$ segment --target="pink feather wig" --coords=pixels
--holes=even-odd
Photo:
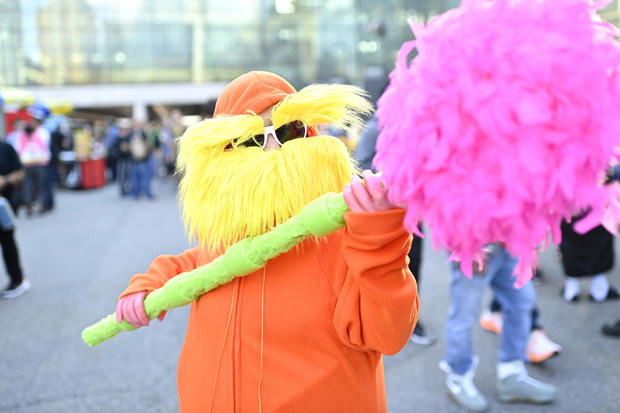
[[[591,5],[588,0],[464,0],[460,7],[430,20],[426,26],[412,26],[416,40],[407,42],[401,47],[389,87],[379,101],[377,114],[381,128],[374,163],[383,173],[391,201],[407,204],[406,226],[415,232],[417,222],[422,221],[431,228],[432,245],[445,247],[467,275],[472,274],[472,261],[481,260],[484,244],[501,241],[510,253],[519,258],[517,285],[523,285],[531,276],[537,246],[545,242],[550,230],[556,243],[560,238],[560,220],[586,208],[591,208],[590,225],[600,224],[606,206],[619,204],[610,199],[611,190],[601,184],[601,176],[615,156],[614,150],[620,142],[620,46],[615,42],[616,28],[598,19],[595,11],[604,4]],[[407,59],[414,47],[419,54],[408,64]]]

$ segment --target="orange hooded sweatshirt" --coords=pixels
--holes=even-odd
[[[178,387],[181,412],[212,412],[285,412],[298,413],[387,412],[382,354],[395,354],[406,344],[416,323],[419,305],[415,280],[409,271],[407,255],[412,237],[403,227],[403,209],[371,213],[345,213],[346,227],[316,242],[306,240],[301,248],[296,248],[269,261],[264,268],[210,291],[192,303],[187,332],[178,367]],[[257,114],[295,90],[283,79],[267,72],[251,72],[233,81],[224,91],[217,104],[216,113],[240,114],[249,109]],[[170,278],[208,263],[218,256],[196,247],[176,256],[168,255],[156,257],[146,274],[136,274],[122,295],[159,288]]]

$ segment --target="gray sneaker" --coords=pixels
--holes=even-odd
[[[23,281],[17,286],[13,288],[0,291],[0,298],[6,299],[10,299],[15,298],[21,295],[30,290],[31,286],[29,280],[23,278]]]
[[[556,396],[557,391],[556,387],[550,384],[543,383],[530,377],[526,372],[512,375],[497,381],[496,386],[499,400],[503,402],[523,402],[540,404],[552,402]]]
[[[439,364],[440,369],[446,374],[446,384],[451,398],[459,405],[471,411],[478,412],[485,412],[488,408],[488,403],[484,396],[478,391],[473,382],[474,373],[479,359],[475,356],[470,368],[465,374],[461,375],[455,374],[446,361],[441,361]]]
[[[426,346],[432,345],[436,341],[436,337],[432,334],[418,321],[412,334],[409,340],[414,343],[419,345]]]

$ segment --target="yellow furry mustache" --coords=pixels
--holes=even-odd
[[[183,174],[179,194],[186,229],[190,238],[196,236],[202,245],[212,249],[227,246],[243,237],[258,235],[298,213],[305,204],[327,192],[333,191],[340,192],[357,170],[345,146],[338,139],[327,137],[314,137],[287,142],[279,150],[266,152],[259,148],[237,147],[241,143],[264,131],[264,120],[255,114],[234,116],[221,116],[200,122],[188,128],[179,143],[178,172]],[[330,123],[347,129],[362,124],[364,115],[371,113],[372,107],[363,90],[353,86],[343,85],[311,85],[285,98],[272,109],[272,121],[275,128],[295,120],[302,121],[308,126]]]
[[[219,156],[212,157],[199,168],[189,168],[180,184],[179,199],[182,206],[185,225],[190,238],[195,236],[201,244],[211,250],[227,246],[243,238],[261,234],[296,214],[310,201],[328,192],[341,192],[353,174],[358,172],[344,144],[338,139],[331,137],[313,137],[288,141],[279,150],[265,151],[257,147],[242,148],[220,152]]]

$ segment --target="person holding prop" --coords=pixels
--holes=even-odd
[[[190,128],[181,139],[179,161],[184,174],[179,194],[189,233],[196,235],[200,245],[177,256],[159,256],[145,273],[134,276],[118,301],[116,317],[138,327],[150,324],[143,303],[145,296],[179,274],[213,261],[233,242],[263,233],[298,212],[306,203],[330,191],[342,192],[351,212],[345,213],[346,228],[323,238],[315,237],[267,262],[264,267],[202,295],[192,306],[187,334],[179,362],[178,385],[181,411],[347,411],[386,412],[386,403],[381,354],[395,354],[406,344],[417,319],[418,301],[415,281],[407,267],[407,255],[412,238],[402,225],[404,211],[388,202],[380,178],[366,170],[363,183],[355,174],[356,169],[343,144],[335,138],[316,135],[314,125],[326,121],[356,121],[359,113],[369,110],[369,104],[355,87],[336,85],[313,85],[296,92],[283,78],[268,72],[250,72],[232,81],[218,99],[215,117]]]

